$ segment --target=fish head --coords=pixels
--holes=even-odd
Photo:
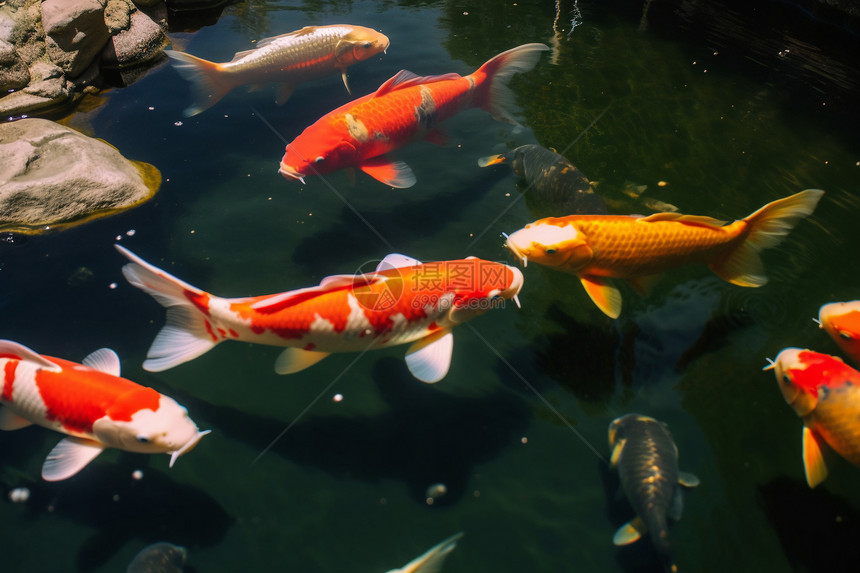
[[[860,300],[848,302],[840,302],[825,304],[820,308],[818,320],[820,327],[826,331],[846,354],[856,361],[860,358]]]
[[[107,415],[96,421],[93,426],[93,432],[96,438],[107,446],[138,453],[169,453],[176,457],[191,450],[208,431],[201,432],[188,414],[187,410],[170,397],[160,394],[157,409],[141,408],[129,416],[112,416],[109,409]]]
[[[814,410],[817,405],[821,387],[830,386],[834,382],[843,383],[848,370],[853,370],[843,363],[841,359],[828,355],[804,349],[794,348],[784,348],[766,369],[773,369],[780,389],[785,400],[801,418]]]
[[[390,45],[389,37],[373,29],[359,26],[353,26],[353,30],[341,38],[335,49],[335,56],[339,65],[346,66],[368,59],[380,53],[384,53]]]
[[[651,417],[635,413],[630,413],[614,419],[609,425],[608,430],[608,442],[611,449],[618,443],[626,439],[631,432],[635,432],[635,428],[644,424],[660,424],[665,427],[665,424]]]
[[[348,166],[357,165],[356,149],[352,143],[349,133],[336,128],[327,122],[321,120],[309,127],[293,141],[286,146],[284,155],[279,166],[279,173],[289,180],[299,181],[303,184],[305,176],[326,174]]]
[[[545,150],[534,144],[527,144],[516,148],[506,154],[507,160],[515,174],[519,177],[526,179],[528,178],[527,164],[529,155],[538,153]]]
[[[518,268],[500,263],[470,257],[461,261],[451,261],[446,266],[447,277],[446,278],[450,309],[447,317],[455,324],[462,323],[493,308],[504,306],[506,301],[511,300],[519,307],[518,295],[523,285],[524,279],[522,272]]]
[[[526,266],[529,261],[575,273],[589,263],[594,255],[585,238],[572,221],[567,218],[546,218],[529,224],[507,237],[506,245]]]

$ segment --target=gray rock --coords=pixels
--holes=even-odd
[[[39,119],[25,119],[0,125],[0,168],[0,231],[38,232],[44,229],[69,226],[135,206],[151,198],[160,184],[160,173],[151,165],[127,160],[112,146],[47,120]]]
[[[42,22],[46,36],[47,53],[51,60],[58,64],[68,76],[73,77],[83,72],[101,51],[111,36],[104,19],[104,3],[99,0],[44,0],[41,6]]]
[[[111,36],[129,28],[131,15],[136,9],[134,4],[129,0],[107,0],[105,7],[104,15],[105,23]]]
[[[102,54],[102,65],[106,68],[122,68],[139,65],[162,56],[164,47],[167,43],[167,39],[161,27],[157,24],[147,15],[136,9],[130,16],[130,25],[128,29],[120,32],[110,39]]]
[[[0,95],[6,92],[19,89],[27,85],[30,80],[30,74],[25,64],[18,54],[14,46],[6,41],[0,40]]]

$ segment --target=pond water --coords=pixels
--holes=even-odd
[[[120,572],[147,543],[166,541],[188,547],[191,571],[384,571],[399,567],[451,534],[466,534],[442,568],[446,573],[486,571],[660,571],[649,542],[614,548],[613,531],[633,516],[607,463],[607,424],[628,411],[647,414],[668,423],[680,451],[680,467],[699,476],[702,485],[686,493],[684,517],[669,529],[680,571],[851,571],[860,556],[860,470],[840,460],[817,490],[806,487],[801,459],[801,423],[762,367],[786,345],[838,354],[837,346],[812,321],[822,303],[858,299],[860,148],[857,135],[857,69],[844,62],[858,43],[852,32],[783,3],[759,12],[695,3],[448,2],[243,2],[227,8],[217,23],[192,33],[172,32],[174,47],[211,60],[226,61],[256,40],[311,25],[346,23],[378,28],[392,40],[388,53],[350,68],[353,96],[369,93],[402,68],[423,75],[471,72],[496,53],[532,41],[552,45],[534,70],[513,78],[518,128],[473,109],[447,121],[448,146],[416,142],[395,153],[412,167],[419,181],[410,189],[392,189],[359,172],[353,185],[343,171],[299,185],[276,173],[285,144],[311,122],[350,99],[338,76],[301,85],[285,106],[274,105],[275,89],[233,91],[210,110],[188,119],[181,112],[192,102],[189,86],[166,64],[130,86],[105,93],[103,105],[75,114],[68,123],[161,170],[164,183],[153,201],[127,213],[0,248],[0,334],[43,353],[78,361],[98,347],[111,347],[121,356],[124,376],[176,398],[211,435],[169,470],[166,458],[110,451],[67,482],[41,483],[38,468],[59,436],[39,428],[0,433],[0,522],[4,572]],[[742,289],[719,280],[703,265],[669,271],[646,298],[626,288],[624,313],[614,322],[594,308],[576,278],[529,264],[519,310],[508,304],[456,329],[452,370],[438,385],[424,385],[408,375],[401,348],[334,357],[293,376],[272,371],[278,348],[231,342],[164,373],[145,372],[140,365],[164,318],[163,308],[123,279],[115,241],[196,286],[226,297],[263,294],[314,285],[327,275],[350,273],[394,250],[427,261],[475,256],[515,264],[500,238],[535,219],[510,168],[477,168],[478,159],[528,142],[556,149],[583,171],[606,197],[623,198],[625,189],[647,186],[645,193],[689,213],[733,221],[778,198],[812,187],[827,191],[816,212],[763,257],[771,281],[761,289]],[[22,485],[33,492],[27,504],[11,504],[5,494]],[[425,491],[440,482],[448,493],[428,505]]]

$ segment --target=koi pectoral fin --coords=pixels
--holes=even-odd
[[[804,425],[803,430],[803,459],[806,479],[810,488],[814,488],[818,485],[827,477],[828,473],[827,467],[824,458],[824,451],[826,447],[821,436],[816,433],[808,427]]]
[[[637,517],[620,527],[613,536],[613,544],[617,546],[627,545],[633,543],[641,538],[648,530],[640,518]]]
[[[279,86],[276,98],[276,105],[282,105],[286,103],[289,99],[294,91],[295,87],[291,84],[287,83],[283,83]]]
[[[503,154],[498,155],[488,156],[479,158],[477,163],[479,167],[485,167],[498,164],[504,163],[507,157]]]
[[[622,298],[619,290],[602,277],[594,276],[581,276],[580,280],[587,293],[592,300],[604,314],[614,319],[620,315],[622,303]]]
[[[345,87],[349,95],[351,95],[351,91],[348,84],[346,69],[342,70],[342,79]]]
[[[417,379],[427,383],[435,383],[442,379],[448,372],[450,365],[453,347],[453,333],[449,330],[445,329],[430,335],[412,344],[407,351],[405,358],[408,369]]]
[[[78,438],[68,437],[62,440],[51,450],[42,466],[42,477],[47,481],[60,481],[70,478],[79,472],[104,450],[102,446],[95,442]]]
[[[328,356],[331,353],[306,350],[299,348],[286,348],[277,358],[275,364],[275,369],[276,373],[284,375],[291,374],[301,371],[315,364]]]
[[[697,476],[693,474],[688,472],[680,471],[678,475],[679,475],[678,483],[683,486],[687,488],[692,488],[696,487],[700,485],[700,480]]]
[[[0,407],[0,430],[7,431],[12,431],[30,426],[34,423],[15,413],[7,407]]]
[[[377,157],[364,162],[358,167],[364,172],[375,179],[392,187],[399,188],[407,188],[412,186],[418,181],[410,167],[405,162],[393,162],[384,157]]]

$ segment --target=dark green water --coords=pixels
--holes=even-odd
[[[299,187],[276,174],[284,143],[321,115],[349,100],[338,77],[301,86],[284,108],[273,105],[274,91],[235,91],[204,114],[184,120],[189,87],[166,65],[129,87],[109,92],[106,104],[73,120],[131,157],[157,165],[165,180],[154,201],[126,214],[0,249],[0,334],[47,354],[77,360],[105,345],[121,354],[125,376],[176,398],[211,435],[169,470],[166,458],[108,452],[70,481],[47,485],[38,479],[41,462],[59,436],[38,428],[0,434],[0,528],[4,572],[121,571],[144,545],[159,540],[187,546],[192,571],[388,571],[460,530],[466,534],[443,568],[446,573],[485,571],[660,571],[647,540],[621,549],[610,544],[614,530],[632,516],[605,464],[569,427],[607,458],[606,429],[612,418],[634,410],[667,421],[679,446],[682,469],[698,474],[703,485],[687,494],[684,518],[670,529],[681,571],[849,571],[860,555],[860,470],[841,462],[815,492],[805,486],[800,455],[801,424],[761,366],[786,345],[837,353],[836,347],[812,321],[822,303],[859,298],[857,256],[860,167],[854,70],[826,58],[843,35],[856,47],[856,36],[811,18],[791,21],[792,6],[782,5],[782,19],[751,22],[729,9],[708,23],[709,4],[655,4],[642,24],[642,7],[627,2],[563,4],[556,50],[513,82],[522,129],[495,122],[486,113],[469,110],[445,124],[452,143],[442,148],[420,141],[396,153],[417,173],[416,187],[392,190],[360,173],[353,188],[343,172],[327,177],[345,201],[317,178]],[[312,285],[329,274],[348,273],[394,249],[426,261],[476,256],[512,262],[499,236],[534,220],[508,168],[478,169],[476,159],[528,142],[555,148],[579,167],[606,196],[620,197],[626,184],[648,185],[647,194],[691,213],[733,220],[768,202],[810,187],[827,191],[815,214],[763,258],[772,281],[760,290],[724,284],[702,266],[669,271],[647,299],[625,290],[625,312],[614,322],[595,310],[575,278],[529,265],[521,308],[495,310],[458,329],[450,375],[432,387],[410,377],[398,349],[331,358],[297,375],[281,378],[272,369],[278,348],[228,343],[191,362],[155,375],[139,366],[164,317],[159,305],[123,280],[114,240],[198,287],[223,296],[270,293]],[[551,42],[556,11],[552,2],[307,2],[300,7],[256,0],[228,8],[218,22],[194,34],[173,33],[176,48],[222,62],[257,39],[315,24],[347,23],[376,27],[391,38],[389,53],[350,69],[352,94],[367,94],[401,68],[421,74],[468,73],[500,51],[528,42]],[[10,504],[4,494],[19,485],[34,491],[28,504]],[[428,506],[423,497],[429,484],[445,483],[449,494]],[[88,280],[70,280],[81,266],[93,272]],[[579,24],[568,36],[576,7]],[[744,38],[741,23],[757,31]]]

